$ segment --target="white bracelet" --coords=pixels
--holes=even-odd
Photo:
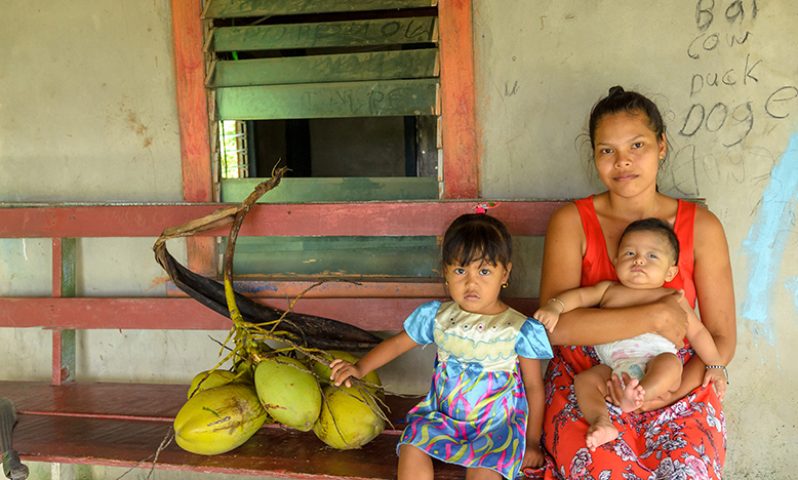
[[[560,304],[561,308],[560,314],[564,312],[565,310],[565,306],[563,302],[559,299],[556,297],[554,297],[548,300],[549,303],[553,302],[557,302]]]
[[[730,383],[728,374],[727,369],[725,365],[706,365],[704,370],[715,369],[721,369],[727,382],[727,384]]]

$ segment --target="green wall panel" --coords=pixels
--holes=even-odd
[[[433,77],[438,76],[437,48],[427,49],[324,55],[222,61],[216,63],[210,87],[218,87],[328,82],[416,78]]]
[[[219,27],[213,30],[212,49],[217,52],[287,49],[301,49],[327,47],[342,47],[392,45],[425,43],[437,41],[436,17],[407,17],[403,18],[367,20],[355,20],[334,22],[253,26]]]
[[[386,116],[438,115],[438,79],[416,79],[412,80],[395,80],[263,86],[229,87],[216,89],[216,98],[219,120],[241,120]]]
[[[264,16],[298,14],[366,11],[411,8],[428,7],[437,5],[437,0],[277,0],[210,0],[203,17],[208,18],[230,18],[252,16]]]
[[[234,272],[236,276],[250,274],[298,276],[385,277],[406,277],[429,278],[438,276],[439,248],[435,237],[241,237],[237,240],[234,261]]]
[[[261,198],[259,202],[272,203],[344,201],[409,200],[438,199],[437,177],[383,177],[377,178],[369,177],[321,178],[289,178],[281,179],[281,185]],[[227,179],[222,181],[221,192],[222,202],[239,202],[246,198],[264,178],[248,178],[246,179]]]

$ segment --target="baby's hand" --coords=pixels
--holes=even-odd
[[[702,386],[705,387],[711,383],[717,393],[720,400],[724,398],[728,383],[722,368],[710,368],[705,370],[704,380]]]
[[[544,462],[544,456],[542,450],[538,444],[528,444],[526,448],[521,467],[521,471],[525,473],[526,468],[535,469],[541,467]]]
[[[560,314],[557,307],[552,304],[546,304],[538,309],[533,315],[534,318],[543,324],[546,329],[551,333],[558,322]]]
[[[331,371],[330,379],[335,386],[340,386],[343,382],[347,387],[351,387],[350,377],[354,377],[359,379],[363,376],[358,367],[341,359],[335,359],[330,363]]]

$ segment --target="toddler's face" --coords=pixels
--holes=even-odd
[[[674,253],[672,249],[664,235],[648,231],[633,231],[625,235],[620,242],[615,263],[616,272],[620,283],[631,288],[656,288],[673,279],[679,270],[674,261]]]
[[[510,273],[511,265],[493,264],[483,260],[476,260],[467,265],[446,265],[445,270],[445,278],[451,298],[464,310],[472,313],[485,314],[500,314],[504,307],[499,297],[503,284],[507,282]]]

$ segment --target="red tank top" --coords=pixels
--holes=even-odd
[[[607,251],[606,242],[597,217],[592,196],[574,201],[578,210],[586,240],[586,249],[582,261],[581,286],[589,286],[605,280],[617,281],[617,277]],[[679,199],[676,216],[673,227],[679,242],[680,254],[678,263],[679,271],[675,278],[664,285],[665,287],[684,290],[685,297],[693,308],[695,307],[696,293],[693,276],[694,266],[693,243],[694,223],[696,207],[694,203]]]

